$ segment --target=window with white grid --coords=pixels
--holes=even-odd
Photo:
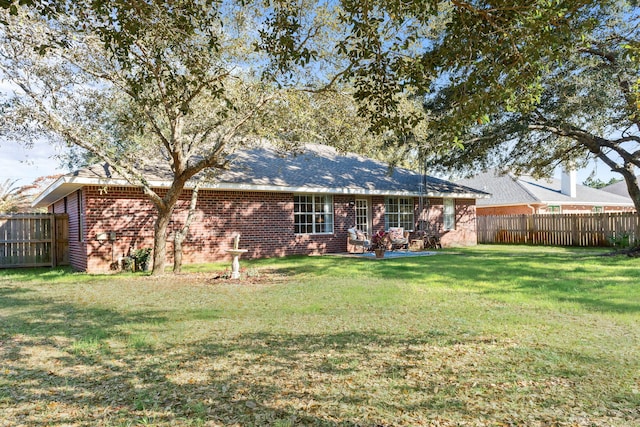
[[[331,195],[294,195],[294,232],[297,234],[312,234],[333,233],[333,200]]]
[[[414,207],[413,198],[391,197],[387,197],[385,200],[385,229],[387,230],[391,227],[402,227],[406,231],[412,231],[414,228]]]

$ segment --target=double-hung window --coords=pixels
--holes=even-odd
[[[294,195],[294,232],[297,234],[310,234],[333,233],[333,198],[329,195],[303,195]]]
[[[385,200],[385,229],[388,229],[392,227],[401,227],[408,231],[414,229],[414,207],[413,198],[391,197],[387,197]]]
[[[444,230],[454,230],[456,225],[455,222],[455,199],[450,199],[444,198],[443,217],[443,226]]]

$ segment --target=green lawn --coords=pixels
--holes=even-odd
[[[446,250],[435,256],[376,261],[336,257],[297,257],[241,263],[247,269],[243,283],[215,278],[225,265],[195,266],[183,275],[158,278],[136,275],[88,275],[59,270],[0,270],[0,426],[263,425],[380,426],[640,426],[640,259],[600,256],[602,250],[499,246],[480,246],[472,249]]]

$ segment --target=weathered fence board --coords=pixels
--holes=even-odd
[[[9,215],[0,215],[0,268],[50,266],[63,265],[68,262],[68,216],[64,214],[13,214]]]
[[[625,212],[623,213],[565,214],[544,214],[493,216],[478,216],[478,243],[515,243],[541,245],[572,246],[607,246],[624,241],[624,244],[635,245],[640,244],[640,214]]]

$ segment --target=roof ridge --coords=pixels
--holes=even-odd
[[[517,185],[527,194],[532,197],[535,201],[540,202],[542,202],[542,200],[530,191],[525,187],[523,186],[521,182],[522,176],[516,176],[512,174]],[[546,189],[549,190],[548,186]]]

